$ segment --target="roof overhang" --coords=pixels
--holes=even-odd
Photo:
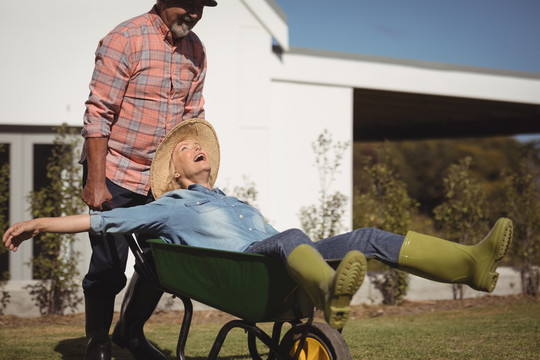
[[[284,52],[289,50],[289,39],[288,26],[286,16],[282,9],[272,0],[240,0],[252,14],[271,35]]]

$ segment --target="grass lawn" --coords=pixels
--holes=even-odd
[[[353,321],[345,330],[343,335],[349,345],[353,359],[511,359],[540,359],[540,303],[521,303],[501,306],[475,307],[414,315],[410,314],[376,318],[365,321]]]
[[[540,359],[540,302],[526,297],[513,297],[502,301],[462,303],[454,306],[440,306],[433,301],[431,307],[425,309],[425,303],[410,303],[405,307],[386,308],[379,305],[375,310],[366,306],[357,309],[344,330],[343,335],[350,348],[353,359],[536,359]],[[0,316],[0,359],[81,359],[84,353],[84,318],[81,314],[61,317],[46,317],[30,319]],[[187,359],[196,360],[205,359],[219,329],[229,318],[220,312],[209,312],[215,314],[196,313],[186,348]],[[154,315],[145,328],[148,338],[170,358],[174,359],[180,319],[180,312],[167,312]],[[220,359],[250,359],[245,332],[236,328],[229,334],[220,354]],[[131,359],[130,353],[113,345],[113,359]],[[271,331],[271,324],[262,324],[264,330]]]

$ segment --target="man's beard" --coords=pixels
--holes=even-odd
[[[183,22],[179,24],[178,23],[174,23],[170,29],[173,36],[173,38],[182,38],[188,35],[193,27],[194,23],[190,17],[188,16],[187,16],[183,18]]]

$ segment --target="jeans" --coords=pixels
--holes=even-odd
[[[342,234],[314,242],[303,232],[298,229],[291,229],[283,232],[261,241],[252,244],[243,252],[262,254],[272,256],[278,256],[285,260],[294,249],[301,244],[307,244],[315,248],[327,260],[331,260],[342,259],[346,253],[352,250],[357,250],[361,252],[368,258],[373,258],[391,266],[397,266],[401,247],[404,240],[404,236],[391,233],[374,228],[361,228],[348,233]]]

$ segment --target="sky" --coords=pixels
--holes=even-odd
[[[287,15],[290,46],[414,60],[536,73],[540,73],[540,0],[330,0],[274,0]]]

